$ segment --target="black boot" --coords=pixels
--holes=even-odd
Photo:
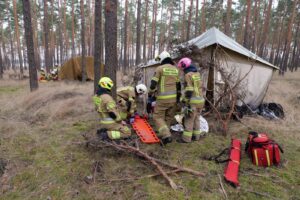
[[[176,140],[176,142],[181,143],[190,143],[185,141],[181,138],[180,138]]]
[[[162,144],[165,145],[172,142],[172,137],[170,137],[172,136],[161,139]]]
[[[111,141],[109,137],[108,136],[107,129],[103,128],[102,129],[98,129],[97,132],[97,136],[98,136],[100,140],[105,141]]]

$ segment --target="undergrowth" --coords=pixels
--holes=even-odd
[[[283,146],[285,152],[282,156],[282,163],[279,167],[262,168],[254,166],[243,151],[239,175],[240,187],[234,188],[221,179],[229,199],[299,199],[300,193],[300,164],[299,105],[298,98],[300,83],[286,78],[275,77],[270,87],[266,99],[267,103],[272,101],[282,104],[285,110],[286,116],[284,120],[269,121],[260,117],[246,117],[241,120],[247,127],[237,122],[232,121],[227,138],[216,132],[211,132],[200,141],[189,144],[181,144],[174,142],[163,148],[158,145],[141,145],[140,148],[153,156],[181,166],[188,167],[205,173],[206,177],[198,178],[182,172],[171,176],[179,187],[176,191],[172,190],[162,177],[140,179],[132,181],[116,181],[116,179],[124,179],[157,173],[149,164],[133,155],[117,152],[107,147],[97,151],[86,148],[81,133],[95,134],[97,127],[97,115],[92,104],[92,83],[83,84],[75,83],[53,83],[41,84],[38,91],[28,94],[27,82],[10,83],[0,87],[0,157],[6,164],[0,179],[1,199],[127,199],[220,199],[225,198],[220,191],[220,181],[218,175],[222,176],[225,164],[220,164],[204,159],[210,156],[216,155],[230,145],[231,136],[241,139],[244,145],[250,126],[252,130],[266,132],[274,139]],[[209,120],[210,126],[214,126],[214,120]]]

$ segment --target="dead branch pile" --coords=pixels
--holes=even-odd
[[[183,167],[172,164],[169,163],[153,157],[144,152],[137,147],[132,146],[128,144],[128,143],[124,141],[120,141],[120,143],[117,143],[113,141],[112,142],[108,142],[102,141],[97,138],[89,138],[85,135],[82,136],[86,139],[86,145],[87,147],[91,147],[97,149],[101,149],[105,147],[110,147],[114,149],[125,153],[137,155],[140,158],[144,159],[152,165],[158,172],[158,174],[149,175],[141,178],[150,177],[148,178],[153,177],[160,175],[166,180],[172,189],[176,190],[178,187],[176,184],[169,175],[169,174],[181,172],[185,172],[193,175],[199,177],[204,177],[205,175],[204,173],[188,168]],[[171,168],[171,171],[165,171],[164,167]],[[141,179],[139,178],[130,178],[134,180],[137,179]],[[124,179],[116,179],[120,181]]]

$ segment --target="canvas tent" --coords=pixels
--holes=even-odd
[[[65,62],[60,68],[59,73],[59,79],[64,80],[81,80],[81,72],[82,74],[81,67],[81,57],[74,57]],[[86,59],[86,68],[87,76],[88,80],[94,80],[94,58],[90,56],[87,56]],[[101,69],[103,73],[103,64],[101,68],[99,65],[100,71]]]
[[[197,37],[183,44],[176,46],[179,47],[184,47],[195,46],[201,50],[201,59],[206,60],[211,63],[218,63],[218,65],[229,73],[234,73],[234,80],[237,82],[242,79],[241,84],[243,88],[243,99],[239,99],[237,102],[238,105],[247,104],[254,108],[255,108],[261,104],[265,95],[272,77],[273,71],[278,69],[277,67],[259,57],[214,27]],[[212,67],[200,71],[201,73],[204,86],[212,91],[212,96],[216,97],[224,82],[219,72]],[[151,59],[144,67],[143,81],[149,86],[153,74],[156,67],[160,64]],[[171,54],[174,60],[178,61],[181,57],[175,49]],[[201,66],[202,62],[197,64]]]

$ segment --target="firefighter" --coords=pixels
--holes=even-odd
[[[202,85],[200,73],[197,71],[196,67],[192,65],[192,60],[189,58],[182,58],[178,63],[178,68],[184,71],[185,89],[184,87],[185,92],[183,100],[185,115],[184,123],[185,127],[183,134],[181,138],[178,142],[185,143],[189,143],[193,140],[198,141],[200,138],[201,133],[200,130],[200,119],[199,119],[201,111],[204,105],[204,99],[202,95]]]
[[[162,143],[165,144],[172,142],[172,139],[170,131],[170,125],[175,115],[177,107],[173,105],[180,102],[181,88],[179,77],[179,71],[176,67],[174,62],[173,62],[169,53],[164,50],[155,60],[160,62],[160,66],[156,68],[154,75],[151,80],[151,83],[149,93],[149,100],[155,96],[156,96],[156,103],[153,115],[153,119],[157,130],[158,131],[158,135],[161,139]]]
[[[43,81],[47,80],[47,76],[46,75],[45,70],[46,69],[42,68],[40,70],[40,76],[39,80],[42,81]]]
[[[125,120],[130,117],[131,119],[132,117],[131,122],[133,122],[133,116],[136,111],[136,99],[138,96],[145,95],[147,92],[147,87],[143,84],[139,84],[134,87],[129,86],[123,87],[117,89],[117,102],[120,109],[120,113],[122,121],[123,120]]]
[[[51,72],[50,78],[51,80],[56,81],[58,80],[58,68],[54,68]]]
[[[100,116],[100,121],[101,129],[97,131],[97,133],[100,138],[100,139],[109,141],[111,140],[115,140],[127,138],[131,135],[131,132],[124,121],[122,121],[116,104],[112,97],[109,94],[113,86],[113,82],[110,78],[106,77],[102,77],[99,81],[97,93],[93,98],[93,100],[96,106],[96,108]]]

